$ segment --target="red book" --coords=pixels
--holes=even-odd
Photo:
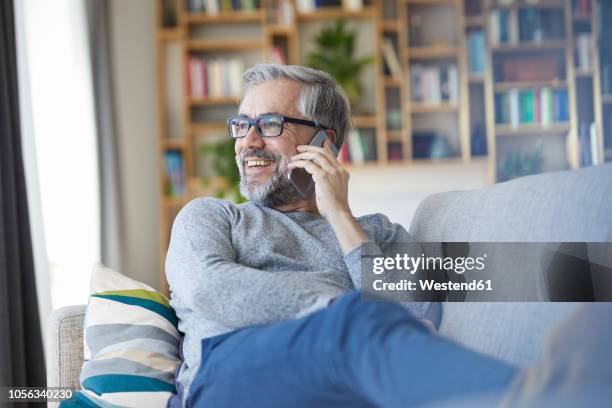
[[[345,140],[339,152],[338,159],[340,163],[350,163],[350,160],[348,148],[348,140]]]
[[[209,94],[208,79],[208,62],[206,59],[202,59],[200,64],[201,68],[202,76],[202,94],[204,98],[208,98]]]
[[[185,59],[184,66],[184,70],[185,84],[186,94],[192,96],[191,79],[191,67],[192,59],[190,56],[186,56]]]

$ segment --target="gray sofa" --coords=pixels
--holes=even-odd
[[[556,242],[565,241],[608,242],[612,240],[612,163],[576,171],[559,172],[527,177],[473,191],[443,193],[430,196],[419,206],[410,230],[414,237],[421,242],[450,241],[487,242],[491,241]],[[553,326],[566,317],[578,305],[567,303],[444,303],[439,332],[471,348],[525,367],[540,358],[546,336]],[[83,358],[82,331],[85,306],[73,306],[55,311],[48,322],[49,348],[47,363],[49,386],[78,388],[78,377]]]

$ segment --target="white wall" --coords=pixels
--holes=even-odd
[[[158,137],[156,104],[155,61],[155,2],[151,0],[111,0],[110,9],[114,90],[122,189],[122,204],[124,225],[123,272],[156,288],[160,286],[159,243],[159,196]]]

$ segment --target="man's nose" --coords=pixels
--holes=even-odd
[[[256,131],[256,128],[254,124],[249,130],[243,140],[244,147],[249,148],[255,148],[253,147],[261,148],[265,145],[265,141],[263,139]]]

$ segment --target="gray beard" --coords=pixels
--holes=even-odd
[[[241,194],[250,201],[265,207],[276,207],[297,201],[301,198],[288,179],[288,172],[285,165],[280,164],[286,162],[282,159],[275,162],[275,174],[263,184],[258,184],[249,180],[248,175],[244,172],[241,164],[239,164],[241,172],[241,177],[239,187]]]

